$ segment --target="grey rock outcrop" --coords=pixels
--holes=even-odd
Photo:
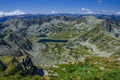
[[[24,68],[22,72],[23,76],[24,75],[28,74],[33,75],[37,74],[41,76],[44,76],[44,72],[43,69],[38,68],[34,65],[33,64],[33,63],[30,57],[28,56],[26,56],[26,58],[22,60],[22,65],[23,63]]]
[[[0,70],[5,70],[7,68],[4,63],[0,60]]]
[[[14,57],[13,56],[12,63],[16,63],[16,68],[22,70],[22,74],[23,76],[31,74],[30,75],[32,76],[36,75],[36,74],[40,76],[44,76],[44,73],[43,69],[37,68],[33,63],[30,57],[28,56],[27,56],[21,61],[23,62],[20,62]]]

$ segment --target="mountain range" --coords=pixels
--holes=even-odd
[[[55,80],[119,80],[120,78],[120,43],[120,16],[116,15],[114,15],[86,14],[82,15],[78,14],[45,14],[47,15],[41,14],[35,15],[29,14],[25,14],[27,15],[21,15],[1,17],[0,20],[0,74],[0,80]]]
[[[31,55],[32,59],[36,64],[45,65],[50,66],[48,65],[67,63],[73,63],[81,61],[81,59],[87,56],[91,56],[95,55],[105,57],[113,56],[118,57],[120,56],[120,16],[110,15],[84,15],[60,14],[57,14],[53,15],[26,15],[16,16],[4,17],[0,19],[0,46],[0,55],[3,56],[9,56],[7,55],[14,56],[23,56],[27,54]],[[67,42],[51,42],[49,41],[50,39],[55,40],[67,40]],[[48,40],[44,42],[39,42],[42,40]]]

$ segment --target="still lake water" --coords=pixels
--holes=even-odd
[[[37,42],[68,42],[68,40],[60,40],[48,39],[41,39]]]

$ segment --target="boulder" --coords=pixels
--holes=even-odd
[[[40,76],[44,76],[44,72],[43,69],[37,68],[35,71],[35,73],[39,75]]]
[[[13,63],[18,62],[16,58],[14,56],[11,61]]]
[[[35,75],[36,74],[40,76],[44,76],[44,72],[43,69],[37,68],[36,66],[32,65],[31,64],[29,71],[31,75]]]
[[[25,75],[30,74],[32,76],[36,74],[38,74],[40,76],[44,76],[44,72],[43,69],[37,68],[33,63],[29,55],[27,55],[25,59],[22,60],[23,69],[22,74]]]
[[[28,65],[32,64],[32,61],[30,57],[29,56],[28,54],[25,59],[22,60],[22,62],[24,66],[28,66]]]
[[[4,63],[0,60],[0,70],[5,70],[7,68]]]

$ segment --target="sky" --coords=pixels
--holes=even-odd
[[[120,15],[120,0],[0,0],[0,16],[7,15],[7,16],[11,15],[28,14],[28,13],[31,14],[48,14],[63,13],[80,14],[116,14]]]

